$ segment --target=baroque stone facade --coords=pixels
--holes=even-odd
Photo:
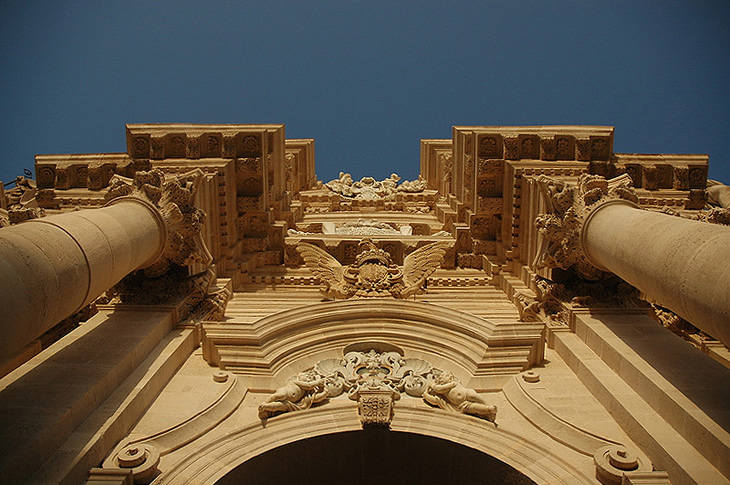
[[[24,177],[0,196],[0,296],[3,304],[0,395],[3,442],[0,475],[5,483],[118,484],[306,483],[367,482],[439,483],[476,480],[480,483],[557,484],[730,483],[730,344],[729,187],[707,179],[707,156],[614,154],[612,128],[591,126],[456,126],[451,140],[422,140],[419,179],[364,177],[357,182],[345,171],[329,183],[315,179],[313,139],[285,140],[283,125],[128,124],[126,154],[46,155],[36,157],[36,182]],[[301,461],[305,449],[325,455],[327,474],[313,474]]]

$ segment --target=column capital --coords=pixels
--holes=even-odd
[[[627,174],[608,180],[601,176],[584,174],[574,183],[542,176],[536,178],[546,212],[535,219],[535,224],[538,229],[540,238],[540,249],[535,260],[535,266],[539,267],[560,268],[565,270],[572,268],[582,277],[587,280],[597,280],[601,278],[605,269],[590,261],[587,255],[582,235],[586,225],[597,211],[610,204],[625,204],[639,208],[638,201],[631,178]]]
[[[147,277],[157,277],[167,272],[171,264],[185,266],[194,262],[210,262],[212,258],[203,241],[200,232],[206,216],[205,212],[193,205],[194,194],[203,174],[199,168],[167,180],[162,170],[155,169],[145,172],[136,172],[133,179],[114,174],[110,181],[110,186],[105,196],[107,206],[125,202],[143,203],[157,218],[166,241],[157,255],[140,267]]]

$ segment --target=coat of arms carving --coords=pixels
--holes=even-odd
[[[354,263],[344,267],[331,255],[323,249],[311,244],[302,242],[298,244],[297,250],[303,257],[306,267],[327,287],[321,291],[327,297],[345,299],[353,297],[392,297],[405,299],[421,291],[428,276],[438,269],[450,244],[444,240],[431,243],[415,250],[405,257],[403,267],[393,263],[391,256],[387,251],[378,248],[370,238],[364,238],[358,246],[359,250]]]

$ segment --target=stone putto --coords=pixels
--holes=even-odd
[[[394,173],[388,178],[381,181],[377,181],[372,177],[363,177],[360,181],[354,182],[351,175],[340,171],[339,178],[331,181],[324,184],[325,187],[345,197],[361,199],[377,199],[381,198],[386,199],[394,197],[397,192],[411,192],[409,193],[421,192],[427,188],[427,182],[420,174],[417,180],[411,181],[405,181],[398,185],[401,177]]]
[[[346,393],[350,399],[358,402],[358,413],[363,425],[389,425],[393,415],[393,403],[400,399],[403,393],[411,397],[422,398],[427,404],[447,410],[475,416],[495,423],[497,407],[489,404],[473,389],[466,388],[453,373],[435,368],[428,362],[422,359],[404,358],[399,352],[371,349],[367,351],[348,351],[343,358],[323,359],[310,369],[290,378],[285,385],[278,389],[258,407],[259,419],[265,420],[275,415],[292,411],[308,409],[313,405]]]

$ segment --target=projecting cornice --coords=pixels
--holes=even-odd
[[[129,124],[126,126],[127,136],[127,152],[131,158],[145,159],[185,158],[189,159],[208,158],[230,158],[259,157],[273,152],[278,142],[283,141],[284,125],[279,124]]]

